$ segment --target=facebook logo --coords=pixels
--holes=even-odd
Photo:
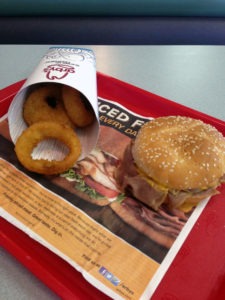
[[[116,277],[104,267],[102,267],[99,269],[99,273],[103,275],[106,279],[110,281],[113,285],[118,286],[120,282],[120,280]]]

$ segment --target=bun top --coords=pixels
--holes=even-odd
[[[219,180],[225,173],[225,139],[222,134],[214,127],[199,120],[187,117],[175,116],[157,118],[146,123],[139,131],[133,145],[132,152],[134,160],[138,168],[147,176],[151,178],[155,181],[170,189],[184,190],[191,189],[206,189],[210,187],[215,187],[219,185]]]

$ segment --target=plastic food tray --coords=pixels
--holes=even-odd
[[[224,299],[225,295],[225,191],[225,184],[220,187],[220,193],[211,199],[197,221],[159,285],[151,299],[178,300],[187,300],[192,299],[205,300]],[[63,299],[110,299],[92,286],[83,278],[81,274],[60,258],[49,250],[33,240],[27,235],[6,221],[0,217],[0,239],[1,245],[41,280],[51,289]],[[98,92],[99,96],[119,103],[131,110],[142,115],[156,117],[166,115],[184,115],[200,119],[213,125],[225,135],[225,122],[176,103],[113,78],[100,73],[97,74]],[[7,87],[0,91],[0,116],[6,114],[9,106],[14,96],[18,91],[24,82],[24,79]]]

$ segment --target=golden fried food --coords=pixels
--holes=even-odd
[[[37,122],[44,121],[49,121],[49,120],[63,124],[68,125],[72,127],[74,126],[67,114],[64,107],[61,97],[61,85],[55,84],[44,84],[46,85],[40,86],[31,92],[26,100],[24,104],[23,115],[25,121],[29,126]]]
[[[74,124],[79,127],[84,127],[90,125],[94,120],[94,114],[93,110],[91,106],[85,97],[77,90],[71,87],[64,85],[62,88],[62,97],[65,108],[66,111],[69,117]]]
[[[26,129],[19,137],[16,142],[15,149],[16,154],[21,164],[27,169],[33,172],[50,175],[62,173],[70,168],[75,164],[81,153],[81,145],[79,139],[74,131],[71,127],[56,122],[48,121],[44,121],[35,123]],[[32,159],[32,153],[35,147],[42,141],[47,139],[55,139],[61,142],[66,145],[69,151],[67,155],[63,159],[59,161],[55,160],[37,159]]]

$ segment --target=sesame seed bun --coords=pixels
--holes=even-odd
[[[148,122],[140,129],[133,146],[132,153],[134,160],[139,170],[146,176],[152,179],[156,182],[169,189],[183,190],[196,189],[206,189],[211,187],[215,187],[219,185],[219,180],[225,173],[225,139],[221,133],[214,127],[199,120],[187,117],[175,116],[157,118]]]

